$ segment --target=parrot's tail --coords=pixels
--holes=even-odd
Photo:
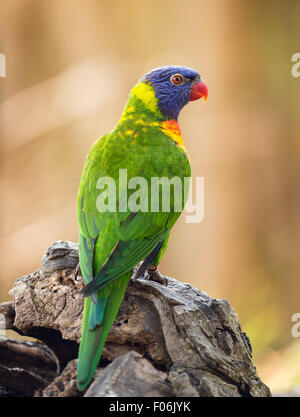
[[[81,392],[88,386],[92,379],[96,368],[99,362],[106,340],[117,314],[126,290],[127,285],[131,276],[131,272],[120,278],[110,286],[105,288],[96,295],[96,305],[92,302],[90,297],[85,298],[84,303],[84,311],[82,329],[82,334],[79,351],[77,373],[77,387]]]

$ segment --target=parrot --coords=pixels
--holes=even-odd
[[[77,213],[79,229],[79,264],[84,283],[83,292],[84,300],[82,326],[77,368],[77,386],[80,391],[85,390],[90,383],[101,358],[102,351],[125,294],[126,288],[132,276],[136,279],[146,276],[161,283],[160,274],[157,268],[166,249],[171,230],[184,208],[186,198],[181,201],[180,208],[175,210],[176,194],[183,192],[183,187],[174,186],[174,193],[170,196],[168,209],[163,209],[161,202],[164,191],[160,187],[158,197],[158,206],[153,210],[153,178],[178,178],[182,180],[191,176],[191,167],[178,122],[178,117],[181,110],[188,102],[200,99],[207,100],[208,88],[197,71],[183,66],[165,66],[152,70],[142,77],[132,89],[120,119],[113,130],[96,141],[87,155],[79,185]],[[137,190],[130,186],[130,181],[135,178],[140,179],[139,195],[134,204],[128,204],[133,201]],[[101,180],[108,178],[112,180],[105,185],[106,189],[101,197],[100,189],[104,188]],[[120,170],[126,173],[127,184],[120,176]],[[102,209],[111,197],[111,204],[107,210]]]

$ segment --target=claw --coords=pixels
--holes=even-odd
[[[74,279],[77,280],[77,278],[80,274],[81,277],[82,275],[80,267],[80,264],[79,261],[76,267],[75,272]]]
[[[133,283],[137,281],[137,275],[138,267],[136,267],[135,267],[133,271],[133,273],[131,277],[131,280]],[[141,264],[137,265],[139,266]]]
[[[152,266],[148,268],[144,277],[144,279],[149,280],[151,280],[159,283],[165,286],[169,285],[168,284],[168,281],[166,277],[165,277],[159,272],[157,267],[154,267]]]

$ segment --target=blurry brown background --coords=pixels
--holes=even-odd
[[[209,88],[209,98],[205,105],[198,102],[191,103],[181,112],[180,123],[192,166],[192,176],[205,176],[205,218],[201,224],[186,224],[183,217],[176,225],[161,267],[161,272],[192,284],[213,296],[228,299],[238,313],[243,327],[252,341],[255,363],[264,382],[269,384],[274,393],[286,391],[300,384],[300,340],[291,336],[291,316],[300,310],[300,265],[299,256],[300,236],[299,153],[300,121],[299,114],[300,80],[291,76],[291,56],[300,50],[300,1],[215,0],[211,1],[147,0],[7,0],[1,2],[1,34],[0,51],[7,56],[7,78],[1,78],[1,253],[0,301],[9,300],[8,291],[17,277],[39,268],[42,255],[52,242],[59,239],[77,241],[76,196],[80,177],[86,154],[94,141],[115,126],[126,102],[129,90],[142,75],[153,67],[173,64],[189,66],[200,71]]]

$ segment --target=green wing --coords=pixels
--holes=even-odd
[[[131,146],[129,142],[122,142],[122,138],[117,131],[105,136],[96,142],[88,156],[83,173],[78,196],[78,219],[80,230],[79,247],[80,265],[86,286],[84,290],[84,295],[90,295],[130,270],[141,261],[154,249],[157,244],[165,239],[181,212],[157,212],[153,213],[150,211],[133,213],[129,211],[123,213],[117,212],[101,212],[97,210],[96,203],[99,192],[97,188],[97,182],[99,178],[109,176],[115,179],[118,193],[119,168],[127,168],[128,178],[140,176],[146,177],[150,183],[152,175],[156,176],[148,162],[154,158],[149,154],[154,149],[143,146]],[[168,170],[161,175],[169,175]],[[158,147],[154,150],[158,153]],[[164,151],[168,156],[168,150]]]
[[[84,390],[91,380],[102,353],[104,345],[123,298],[134,266],[144,259],[146,263],[156,254],[155,249],[161,248],[154,262],[158,262],[164,252],[169,233],[181,212],[157,212],[128,211],[123,213],[116,210],[112,212],[102,212],[97,210],[96,204],[99,193],[96,181],[106,176],[114,178],[119,192],[119,168],[127,168],[128,179],[139,176],[145,178],[149,185],[152,177],[172,177],[176,175],[182,177],[190,175],[189,166],[186,156],[178,150],[171,139],[167,138],[160,132],[154,133],[144,128],[144,134],[140,134],[140,143],[136,138],[116,129],[113,133],[98,140],[92,148],[87,158],[81,180],[78,197],[78,219],[80,231],[79,242],[79,255],[82,274],[86,285],[83,293],[91,297],[85,297],[82,330],[77,373],[77,385],[80,390]]]
[[[106,286],[122,275],[126,273],[146,257],[157,245],[159,243],[163,241],[170,230],[164,230],[163,232],[150,239],[142,239],[126,242],[119,240],[116,247],[107,261],[94,279],[84,288],[83,293],[86,296],[90,295]]]

